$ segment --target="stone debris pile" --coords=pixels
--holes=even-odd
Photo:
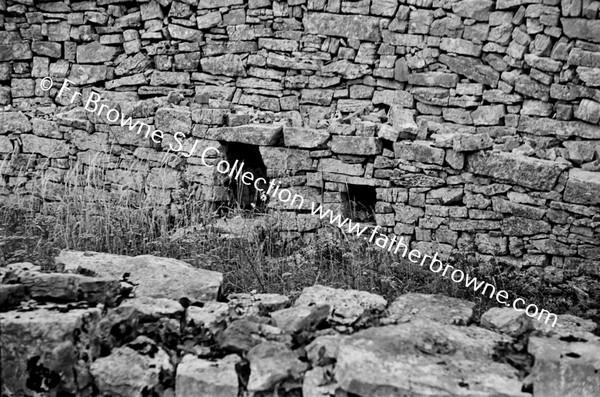
[[[568,305],[590,306],[599,300],[600,216],[600,25],[597,0],[145,0],[44,1],[0,0],[0,196],[28,195],[52,204],[67,183],[74,192],[87,192],[97,198],[123,194],[181,217],[189,196],[214,205],[263,205],[255,193],[241,185],[234,194],[231,179],[204,165],[201,154],[211,146],[210,166],[225,160],[252,163],[251,172],[345,216],[376,223],[384,234],[402,236],[418,251],[448,255],[463,254],[485,265],[527,270],[521,283],[537,288],[544,286],[569,299]],[[324,224],[293,205],[270,200],[266,209],[282,212],[281,228],[292,237],[312,238]],[[87,179],[78,171],[91,168],[101,181],[84,190]],[[50,78],[55,84],[46,92],[41,86]],[[64,81],[68,80],[69,92],[59,96]],[[130,119],[114,121],[115,111]],[[176,149],[191,156],[174,156]]]
[[[181,397],[208,396],[298,396],[311,397],[427,395],[445,396],[592,397],[600,395],[600,337],[594,334],[595,322],[563,314],[555,328],[549,328],[509,308],[489,309],[478,324],[473,321],[473,303],[439,295],[405,294],[390,303],[380,296],[364,291],[336,289],[318,285],[305,288],[294,302],[284,295],[240,293],[222,297],[219,292],[223,275],[193,267],[182,261],[145,255],[134,257],[87,252],[62,251],[55,261],[61,272],[45,273],[31,263],[15,263],[2,268],[0,290],[1,360],[2,394],[10,396],[116,396],[127,397],[158,396]]]

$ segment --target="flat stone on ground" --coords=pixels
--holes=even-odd
[[[109,356],[99,358],[91,365],[90,370],[100,393],[120,397],[141,397],[158,392],[161,388],[161,382],[164,376],[174,371],[173,366],[170,362],[168,353],[158,346],[149,338],[141,336],[132,342],[122,347],[113,350]]]
[[[329,317],[329,321],[345,324],[352,324],[362,315],[366,312],[373,310],[383,311],[387,305],[387,301],[381,296],[364,291],[337,289],[320,285],[304,288],[301,294],[295,302],[293,306],[308,306],[324,304],[330,305],[331,309]]]
[[[534,364],[530,375],[533,382],[534,397],[565,397],[596,396],[600,395],[600,343],[565,342],[554,338],[545,338],[533,337],[529,339],[528,351],[534,358]]]
[[[527,397],[531,394],[521,392],[522,384],[517,375],[517,370],[507,364],[503,364],[492,361],[492,355],[495,345],[506,338],[492,332],[472,327],[459,327],[421,320],[399,325],[371,328],[357,333],[347,338],[340,344],[335,371],[335,377],[341,389],[353,395],[364,397],[371,396],[390,397],[402,395],[429,396],[511,396]]]
[[[144,255],[133,257],[103,253],[62,250],[54,262],[65,264],[65,271],[83,272],[101,277],[121,279],[128,273],[127,279],[137,285],[135,291],[136,296],[177,299],[185,297],[193,301],[208,301],[217,299],[223,278],[221,273],[193,267],[187,263],[179,260],[148,255]]]
[[[249,351],[247,357],[250,364],[250,376],[248,384],[248,391],[252,392],[268,390],[272,388],[275,384],[288,378],[296,379],[300,379],[302,374],[308,369],[308,365],[298,359],[297,355],[284,344],[276,342],[266,342],[256,346]]]
[[[196,395],[201,391],[203,395],[210,396],[237,397],[239,386],[237,373],[235,369],[236,364],[240,362],[239,356],[235,355],[229,355],[219,360],[213,361],[198,358],[189,354],[184,357],[177,367],[175,391],[176,389],[176,397],[188,397]]]
[[[51,388],[59,386],[63,390],[74,395],[81,389],[87,387],[90,381],[87,369],[80,366],[77,362],[77,354],[92,354],[92,352],[78,351],[80,342],[91,343],[90,331],[99,320],[101,314],[99,309],[77,309],[64,312],[42,308],[31,311],[11,311],[0,314],[0,376],[4,388],[2,392],[8,391],[10,395],[32,394],[32,390],[25,384],[28,379],[33,383],[28,386],[35,387],[37,392],[43,391],[43,384]]]
[[[409,293],[400,296],[388,307],[385,321],[392,323],[400,323],[417,319],[425,319],[435,321],[443,324],[466,325],[470,320],[473,314],[474,303],[467,301],[442,295],[432,295],[416,293]]]
[[[482,327],[512,336],[517,337],[522,334],[533,329],[532,319],[523,312],[518,311],[512,308],[504,307],[506,308],[492,308],[486,311],[482,316],[480,321]]]

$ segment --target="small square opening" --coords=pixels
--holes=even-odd
[[[355,185],[347,184],[347,192],[349,204],[350,219],[360,222],[375,222],[375,205],[377,200],[376,195],[375,186]]]

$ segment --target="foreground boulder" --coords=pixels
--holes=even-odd
[[[96,354],[91,348],[92,330],[101,317],[101,312],[97,309],[77,309],[64,312],[54,308],[42,308],[32,311],[12,311],[0,314],[1,376],[3,387],[2,391],[18,395],[22,393],[29,395],[46,392],[52,390],[69,394],[75,394],[92,388],[92,380],[89,374],[89,365]]]
[[[383,297],[369,292],[316,285],[305,288],[294,302],[280,294],[237,293],[217,302],[222,274],[195,268],[181,261],[151,256],[131,257],[105,254],[63,251],[56,261],[61,272],[49,273],[34,265],[20,262],[3,268],[1,294],[3,303],[0,324],[2,394],[9,396],[113,396],[118,397],[273,396],[331,397],[336,396],[462,396],[517,397],[576,396],[595,397],[600,395],[600,342],[594,322],[569,315],[557,315],[557,325],[541,323],[510,308],[492,308],[483,314],[478,324],[473,315],[474,303],[446,296],[411,293],[399,296],[390,305]]]
[[[163,388],[162,383],[168,383],[169,378],[173,376],[173,368],[169,360],[169,355],[148,338],[141,336],[132,342],[113,351],[109,356],[98,359],[91,366],[91,373],[100,392],[107,395],[123,397],[140,397],[159,394]]]
[[[600,342],[585,343],[579,342],[568,342],[552,338],[542,338],[532,337],[529,342],[528,351],[535,357],[535,364],[531,375],[533,382],[534,396],[555,397],[596,396],[600,395]]]
[[[329,321],[342,324],[351,324],[358,320],[361,316],[371,311],[383,311],[387,305],[387,301],[381,296],[363,291],[338,289],[333,288],[320,285],[305,288],[293,306],[305,306],[322,305],[327,304],[330,308]]]
[[[205,301],[216,300],[223,280],[221,273],[196,268],[183,261],[149,255],[144,255],[133,257],[93,252],[84,252],[63,250],[55,260],[58,265],[64,265],[65,271],[69,271],[110,278],[125,279],[137,286],[135,292],[136,296],[177,299],[185,297],[193,301]]]
[[[238,378],[235,366],[240,362],[240,358],[236,355],[229,355],[220,360],[214,361],[210,361],[198,358],[191,355],[185,355],[177,368],[176,383],[176,397],[185,397],[197,395],[200,390],[208,396],[237,397],[239,385]]]
[[[492,361],[492,354],[496,345],[506,338],[498,334],[478,328],[450,326],[431,321],[416,320],[412,322],[399,325],[371,328],[357,333],[346,339],[340,344],[335,372],[337,381],[343,390],[356,396],[396,396],[400,395],[417,396],[433,395],[440,396],[518,396],[522,397],[530,395],[521,392],[522,384],[517,375],[517,371],[509,365]]]

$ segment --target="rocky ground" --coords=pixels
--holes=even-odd
[[[335,289],[318,285],[306,288],[294,302],[284,295],[248,293],[220,296],[222,274],[193,267],[182,261],[148,255],[133,257],[88,252],[62,251],[56,259],[57,273],[47,273],[31,263],[14,263],[0,269],[2,396],[74,396],[303,396],[307,397],[346,396],[600,396],[600,343],[595,322],[563,314],[554,329],[511,309],[489,309],[478,324],[472,321],[473,303],[439,295],[406,294],[389,303],[381,296],[362,291]]]

